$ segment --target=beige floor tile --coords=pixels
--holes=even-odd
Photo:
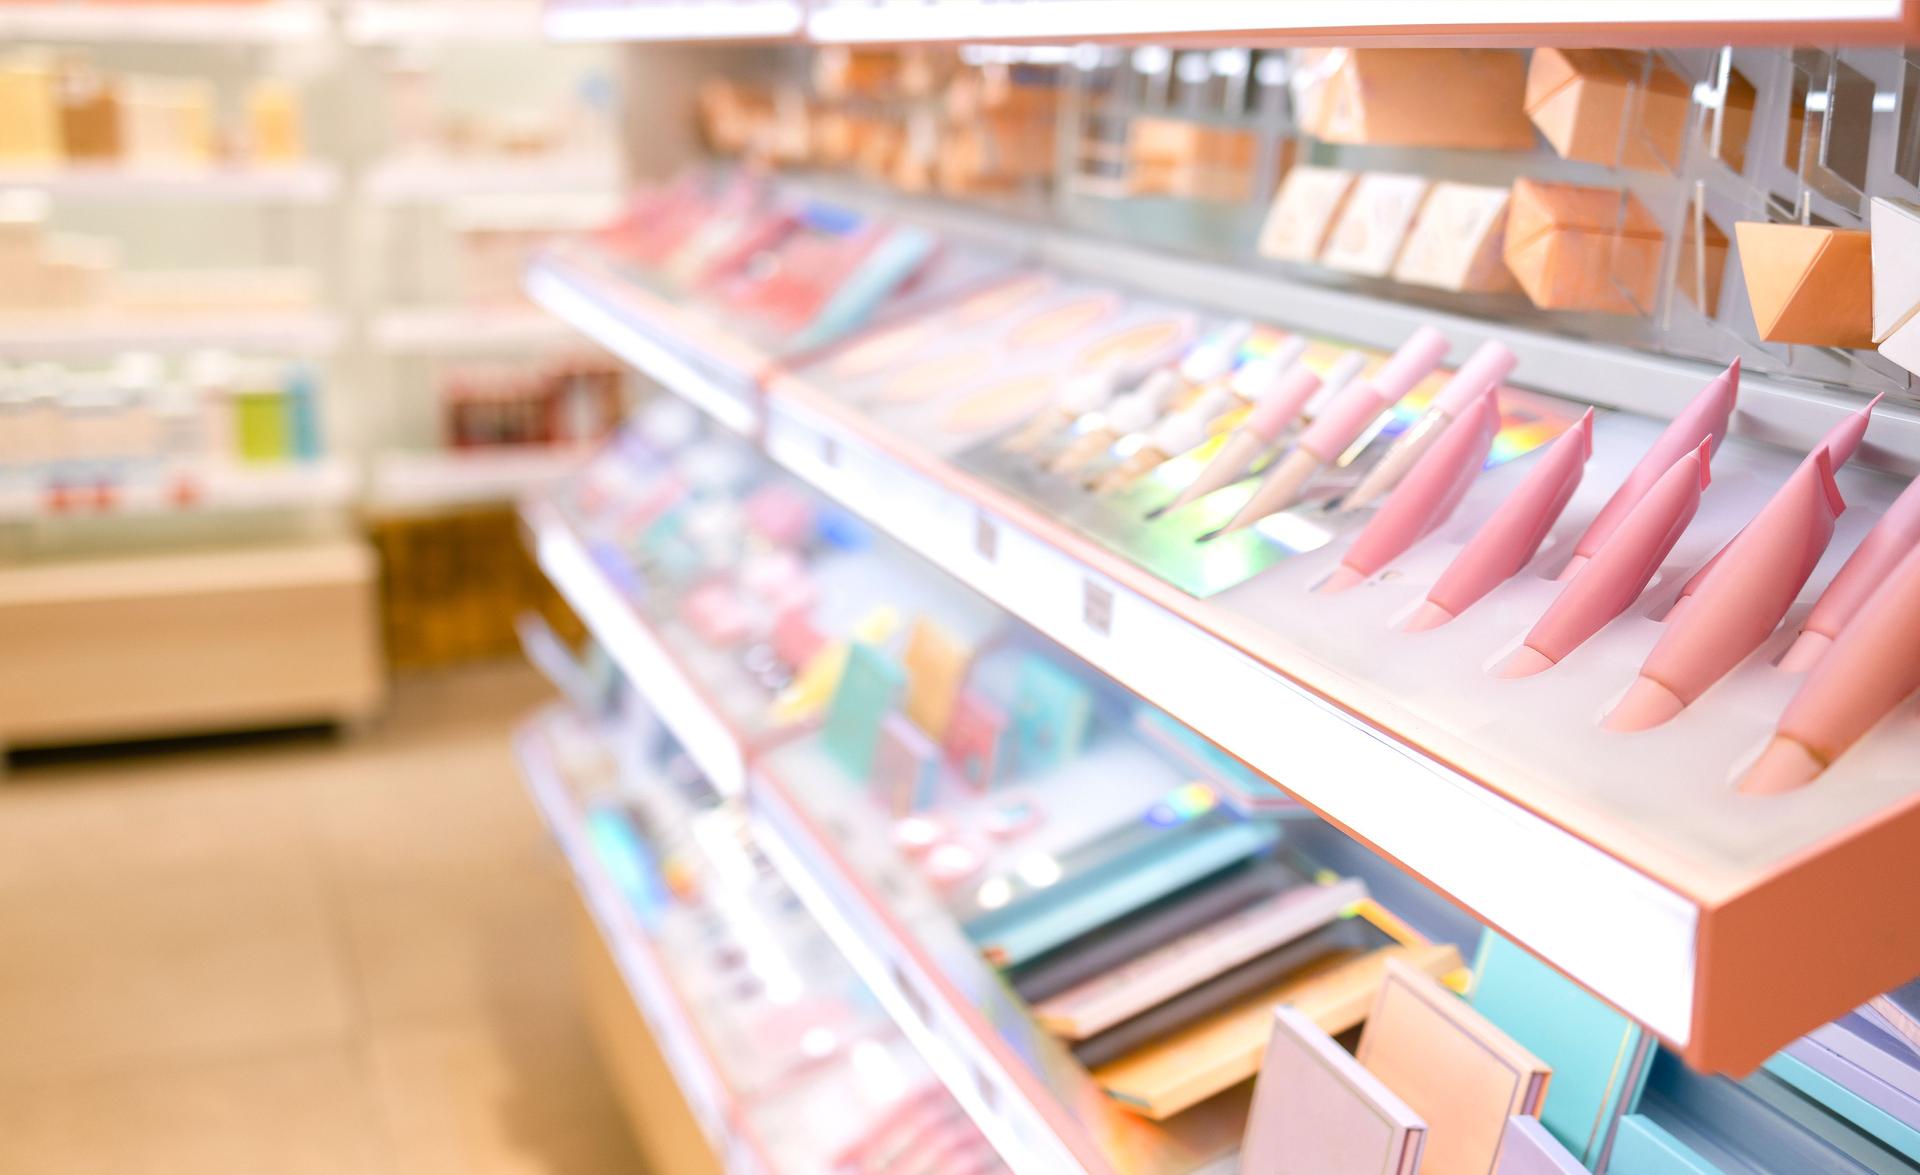
[[[375,1175],[389,1171],[382,1121],[366,1083],[364,1063],[348,1046],[339,1044],[196,1064],[144,1069],[110,1076],[0,1088],[0,1172],[17,1175]]]
[[[216,1054],[341,1038],[358,1015],[345,954],[316,878],[297,857],[283,865],[155,875],[40,888],[0,906],[0,1079],[83,1073],[163,1060],[201,1061]]]
[[[644,1169],[583,1030],[561,1032],[549,1029],[522,1037],[511,1023],[402,1029],[377,1033],[370,1049],[376,1094],[385,1113],[396,1167],[412,1175],[619,1175]]]

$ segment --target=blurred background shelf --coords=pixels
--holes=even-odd
[[[792,39],[803,31],[806,15],[803,6],[795,0],[665,0],[642,3],[600,3],[563,1],[548,5],[545,24],[547,35],[561,41],[629,41],[633,42],[720,41],[762,41]]]
[[[315,41],[329,33],[329,22],[325,6],[315,0],[269,0],[259,3],[176,4],[170,3],[134,4],[89,3],[89,2],[0,4],[0,40],[80,42],[287,44]]]
[[[584,461],[590,450],[583,447],[543,448],[500,448],[492,450],[479,449],[426,452],[391,450],[377,455],[371,467],[365,505],[375,512],[419,511],[461,506],[509,504],[528,493],[551,487]]]
[[[324,355],[338,345],[342,335],[340,320],[324,313],[293,313],[289,314],[165,316],[105,315],[70,321],[11,319],[0,320],[0,359],[110,356],[130,349],[172,353],[214,348],[297,355]]]
[[[541,6],[532,0],[416,0],[353,0],[344,11],[344,35],[351,44],[390,46],[448,43],[511,43],[537,40],[541,35]]]
[[[41,191],[62,200],[150,202],[155,201],[194,201],[210,203],[254,203],[323,204],[333,199],[340,188],[339,171],[328,163],[311,162],[288,166],[190,167],[158,167],[135,164],[99,166],[72,166],[55,170],[0,168],[0,192],[15,190]]]
[[[222,513],[341,507],[352,501],[359,486],[354,466],[342,459],[330,458],[280,466],[222,466],[177,470],[145,480],[96,488],[15,487],[0,489],[0,521],[87,517]]]
[[[621,181],[622,169],[616,155],[572,152],[550,156],[532,155],[516,158],[473,158],[419,154],[390,157],[374,165],[365,178],[362,189],[368,199],[381,204],[427,203],[493,195],[540,195],[578,199],[586,194],[612,191]]]
[[[566,323],[536,308],[409,307],[386,310],[373,317],[370,337],[378,349],[395,354],[450,355],[535,349],[577,340],[578,333]]]

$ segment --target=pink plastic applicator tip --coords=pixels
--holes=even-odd
[[[1739,783],[1737,791],[1750,795],[1774,795],[1796,790],[1813,781],[1824,769],[1824,764],[1803,744],[1783,736],[1776,736]]]
[[[1556,582],[1563,582],[1571,580],[1590,559],[1586,556],[1576,554],[1555,578]]]
[[[1670,689],[1653,678],[1638,677],[1621,700],[1602,722],[1604,729],[1617,732],[1639,732],[1661,725],[1678,715],[1687,704]]]
[[[1426,600],[1401,626],[1401,630],[1409,633],[1427,631],[1445,625],[1455,618],[1455,614],[1431,600]]]
[[[1824,634],[1807,629],[1801,633],[1777,665],[1783,672],[1798,673],[1812,669],[1824,655],[1833,642]]]
[[[1491,670],[1493,676],[1504,679],[1515,679],[1533,676],[1554,666],[1557,662],[1531,646],[1524,644]]]
[[[1368,577],[1357,570],[1343,564],[1335,570],[1329,578],[1321,583],[1316,590],[1318,594],[1329,595],[1343,592],[1364,581]]]

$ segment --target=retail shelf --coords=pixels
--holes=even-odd
[[[795,0],[629,0],[623,3],[574,0],[556,0],[547,7],[546,28],[548,35],[561,41],[759,41],[792,39],[800,34],[806,21],[803,6]]]
[[[751,1144],[735,1127],[737,1106],[712,1051],[699,1033],[686,1004],[674,986],[659,955],[617,885],[597,857],[587,832],[585,815],[561,778],[539,731],[559,711],[557,707],[530,720],[514,732],[514,749],[525,785],[568,864],[578,890],[675,1079],[715,1155],[729,1157],[728,1171],[771,1170],[766,1164],[731,1157]]]
[[[1920,10],[1905,0],[1837,0],[1812,6],[1795,0],[1759,0],[1739,5],[1735,18],[1719,0],[1580,0],[1544,5],[1521,0],[1460,0],[1439,10],[1421,0],[1395,0],[1355,5],[1330,5],[1314,0],[1185,0],[1178,4],[1154,4],[1128,0],[818,0],[807,13],[806,35],[818,43],[1160,41],[1287,43],[1418,39],[1418,43],[1670,45],[1701,43],[1896,43],[1915,32]]]
[[[432,355],[531,350],[577,341],[577,334],[567,324],[535,308],[465,307],[426,307],[387,310],[374,317],[370,331],[375,346],[385,352]]]
[[[539,566],[633,684],[648,698],[658,715],[721,795],[736,796],[744,790],[747,772],[745,742],[707,698],[694,678],[657,636],[632,603],[609,578],[574,529],[550,506],[531,504],[521,510]]]
[[[345,38],[354,44],[377,45],[433,44],[447,42],[524,42],[539,38],[542,26],[541,6],[530,0],[481,0],[469,4],[444,0],[353,0],[344,11]]]
[[[354,469],[345,459],[330,459],[273,466],[217,466],[177,470],[127,483],[77,489],[40,486],[0,488],[0,521],[88,517],[338,508],[351,500],[358,485]]]
[[[323,4],[306,0],[262,0],[258,2],[125,4],[77,0],[65,3],[0,3],[0,40],[21,41],[274,44],[313,41],[324,37],[329,29]]]
[[[545,195],[570,198],[574,203],[582,193],[614,191],[621,179],[621,165],[615,151],[601,153],[572,153],[495,158],[476,158],[422,154],[399,155],[379,162],[366,176],[363,189],[369,199],[384,204],[426,203],[459,200],[478,196]],[[572,206],[561,210],[572,220]]]
[[[1251,765],[1323,816],[1658,1033],[1701,1069],[1744,1071],[1796,1034],[1845,1009],[1837,991],[1808,991],[1762,1008],[1741,992],[1790,917],[1832,949],[1829,967],[1852,983],[1897,982],[1871,934],[1842,932],[1817,894],[1843,860],[1786,860],[1778,872],[1758,874],[1700,864],[1578,804],[1549,803],[1492,748],[1435,731],[1388,694],[1307,656],[1242,611],[1182,593],[1040,510],[885,430],[820,389],[777,372],[765,383],[763,445],[775,461]],[[542,303],[698,406],[736,405],[737,395],[702,378],[702,366],[665,341],[689,315],[636,288],[611,288],[589,267],[536,267],[531,278]],[[1920,806],[1892,808],[1877,829],[1852,829],[1849,846],[1873,875],[1881,916],[1897,918],[1907,891],[1880,849],[1920,821]]]
[[[0,359],[103,356],[134,349],[173,352],[217,348],[277,354],[317,355],[335,348],[340,336],[339,322],[330,316],[318,313],[236,314],[226,315],[206,314],[172,317],[102,315],[70,318],[0,318]]]
[[[325,163],[313,162],[282,166],[198,167],[126,165],[80,166],[43,170],[0,168],[0,191],[22,189],[43,191],[61,199],[100,201],[193,201],[211,203],[277,202],[295,204],[318,204],[330,200],[339,188],[338,170]]]
[[[530,492],[551,486],[579,465],[590,450],[579,447],[533,447],[529,446],[430,452],[391,451],[380,454],[373,462],[366,497],[368,507],[377,512],[413,511],[473,505],[511,503]]]

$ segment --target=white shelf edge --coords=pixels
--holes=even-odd
[[[0,318],[0,358],[24,357],[97,356],[128,350],[177,351],[216,348],[309,356],[325,354],[337,346],[341,335],[340,322],[330,315],[317,313],[245,315],[207,314],[173,317],[110,314],[64,320],[15,317]]]
[[[348,43],[362,45],[399,45],[453,43],[512,43],[537,40],[542,34],[543,19],[542,6],[535,0],[475,0],[466,4],[449,0],[353,0],[344,11],[344,34]]]
[[[327,12],[322,4],[308,0],[266,0],[260,3],[161,3],[151,4],[95,3],[79,0],[65,3],[0,3],[0,40],[182,44],[286,44],[321,40],[329,34]]]
[[[138,165],[78,166],[42,169],[0,168],[0,190],[24,189],[44,192],[62,200],[129,201],[195,201],[220,204],[259,202],[318,204],[330,200],[340,188],[338,169],[324,162],[312,161],[295,164],[191,167]]]
[[[754,830],[763,852],[911,1044],[1016,1175],[1041,1175],[1082,1169],[1069,1147],[1046,1126],[1042,1117],[978,1039],[968,1033],[940,1025],[942,1002],[926,993],[938,988],[914,961],[884,947],[888,935],[873,929],[874,915],[846,884],[834,880],[835,866],[821,858],[803,819],[774,787],[757,784],[751,790]]]
[[[711,709],[671,653],[662,646],[628,600],[610,582],[569,527],[537,508],[528,512],[537,564],[637,688],[646,696],[660,718],[722,796],[739,796],[746,786],[746,752],[723,719]]]
[[[733,1144],[735,1099],[704,1046],[687,1009],[667,975],[659,957],[618,890],[594,859],[592,846],[581,832],[582,814],[551,765],[548,751],[538,744],[530,726],[514,731],[514,749],[526,787],[568,864],[579,891],[625,983],[716,1157],[728,1156]]]
[[[395,353],[431,355],[464,354],[516,351],[561,345],[579,337],[576,329],[534,307],[518,309],[448,307],[395,308],[378,313],[371,322],[369,335],[376,348]]]
[[[528,493],[551,487],[584,462],[592,451],[592,446],[503,446],[493,449],[438,451],[387,450],[375,456],[368,480],[365,503],[374,510],[396,511],[428,509],[468,505],[512,503]]]
[[[285,509],[318,509],[344,506],[353,499],[357,486],[356,469],[344,458],[330,457],[313,461],[278,465],[221,465],[169,471],[162,480],[146,478],[112,487],[112,498],[104,509],[80,501],[64,509],[53,509],[53,494],[44,486],[0,488],[0,520],[55,520],[171,514],[180,516]],[[195,491],[184,499],[177,491],[184,479]]]
[[[619,3],[570,1],[549,3],[544,26],[553,40],[573,42],[656,42],[788,39],[800,35],[806,23],[802,5],[794,0],[673,0]]]

